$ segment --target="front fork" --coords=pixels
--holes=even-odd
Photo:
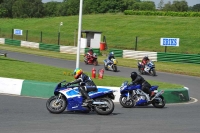
[[[128,92],[127,95],[127,101],[128,101],[132,98],[133,94],[133,92]]]
[[[58,97],[55,102],[57,105],[61,100],[62,94],[60,92],[58,96]]]

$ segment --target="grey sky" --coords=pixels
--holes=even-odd
[[[186,0],[189,6],[192,6],[196,4],[200,4],[200,0]],[[44,3],[52,1],[56,1],[61,2],[64,0],[42,0],[43,4]],[[151,1],[155,2],[156,7],[157,7],[159,2],[161,1],[159,0],[151,0]],[[164,0],[165,5],[168,1],[174,2],[173,1],[175,0]],[[149,0],[149,1],[150,1],[150,0]]]

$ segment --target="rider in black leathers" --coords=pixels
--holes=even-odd
[[[74,70],[74,77],[76,80],[72,82],[68,83],[68,85],[80,83],[84,84],[82,85],[80,85],[79,89],[81,93],[85,100],[83,104],[83,106],[87,106],[89,102],[90,102],[94,101],[89,97],[88,93],[92,91],[97,91],[97,88],[95,84],[91,79],[90,77],[83,73],[82,69],[78,68]]]
[[[146,93],[149,94],[149,95],[151,98],[154,94],[153,90],[152,93],[150,90],[151,86],[143,77],[139,75],[135,72],[132,72],[130,78],[131,76],[132,82],[131,84],[140,84],[142,86],[142,90]]]

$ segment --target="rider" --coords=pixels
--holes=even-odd
[[[142,65],[143,71],[145,67],[145,66],[149,60],[148,56],[146,56],[148,55],[144,56],[141,63]]]
[[[88,51],[87,55],[92,56],[93,56],[93,52],[94,53],[92,48],[91,47]]]
[[[146,93],[149,94],[150,98],[152,98],[153,97],[155,93],[154,92],[150,90],[151,86],[143,77],[139,75],[135,72],[131,72],[131,76],[130,76],[132,80],[132,84],[140,84],[142,86],[142,90]]]
[[[112,58],[115,59],[114,54],[114,52],[110,52],[110,54],[109,54],[107,59],[106,66],[113,61],[111,60]]]
[[[87,106],[89,102],[90,102],[94,101],[89,97],[88,92],[95,91],[97,91],[97,88],[95,84],[91,79],[90,77],[83,73],[82,69],[78,68],[77,67],[74,71],[74,77],[76,80],[72,82],[68,83],[68,85],[80,83],[85,85],[80,85],[79,89],[81,93],[85,100],[86,101],[84,101],[82,106]]]

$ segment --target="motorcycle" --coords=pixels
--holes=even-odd
[[[92,57],[90,57],[86,54],[85,56],[84,54],[84,60],[85,64],[91,64],[92,66],[92,64],[96,66],[98,65],[97,57],[96,52],[95,54],[94,52]]]
[[[0,57],[1,56],[7,57],[7,53],[0,53]]]
[[[114,109],[114,104],[112,100],[115,97],[113,93],[115,91],[108,89],[102,88],[98,88],[98,91],[96,92],[90,92],[88,93],[91,99],[93,99],[93,102],[87,104],[89,105],[85,106],[82,106],[83,100],[84,100],[78,88],[81,85],[74,86],[70,86],[66,84],[68,82],[64,81],[61,81],[63,82],[58,83],[54,91],[54,96],[52,96],[47,100],[46,105],[47,110],[51,113],[57,114],[61,113],[66,110],[71,111],[80,111],[84,113],[88,113],[92,111],[95,111],[97,114],[102,115],[108,115],[112,113]]]
[[[157,90],[158,86],[151,86],[150,90],[153,91],[154,91],[155,95],[153,97],[149,97],[149,95],[145,93],[145,92],[141,90],[141,85],[130,85],[129,86],[128,81],[124,81],[126,82],[123,82],[120,88],[120,95],[121,93],[119,100],[120,104],[125,108],[131,108],[135,106],[147,106],[151,104],[156,108],[163,108],[165,105],[165,101],[163,96],[161,95],[165,92],[163,90],[159,91]]]
[[[110,64],[109,62],[107,66],[106,63],[107,65],[107,59],[104,60],[104,69],[106,70],[110,70],[115,72],[119,71],[117,69],[117,63],[118,63],[117,59],[113,59],[112,57]]]
[[[150,60],[145,66],[144,69],[142,63],[138,61],[138,70],[140,74],[148,74],[153,76],[157,76],[156,75],[155,65],[154,62]]]

